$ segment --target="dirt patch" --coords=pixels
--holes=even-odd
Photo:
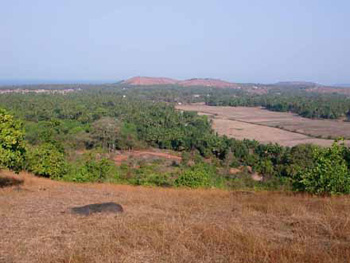
[[[145,160],[164,159],[179,162],[183,159],[182,158],[174,153],[167,152],[156,150],[149,151],[145,150],[141,151],[126,151],[117,153],[113,158],[117,165],[121,165],[122,163],[127,161],[132,158],[141,160]]]
[[[314,120],[301,117],[291,113],[272,112],[258,107],[218,107],[208,106],[201,104],[193,104],[191,105],[178,105],[177,109],[189,111],[196,111],[200,114],[209,115],[213,120],[213,128],[221,135],[226,135],[229,137],[240,139],[253,139],[263,143],[277,143],[286,146],[294,146],[300,144],[310,143],[325,146],[330,146],[334,140],[324,138],[331,137],[350,137],[350,123],[341,121],[325,120]],[[350,144],[349,140],[346,144]]]
[[[297,194],[291,195],[274,192],[235,192],[212,189],[206,190],[166,189],[104,184],[81,184],[54,182],[47,179],[34,177],[28,174],[22,174],[18,177],[24,180],[24,186],[28,191],[15,192],[15,187],[0,188],[0,262],[197,262],[281,262],[285,263],[294,262],[324,263],[333,262],[350,262],[350,227],[349,223],[350,205],[350,197],[320,198]],[[77,216],[67,212],[67,208],[97,202],[115,202],[123,205],[125,212],[120,214],[93,214],[88,217]]]

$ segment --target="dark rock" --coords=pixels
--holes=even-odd
[[[84,206],[79,207],[75,207],[71,209],[72,213],[83,215],[89,215],[95,213],[119,213],[123,212],[123,210],[122,206],[116,203],[112,202],[106,202],[108,203],[91,204]]]
[[[1,175],[0,180],[0,188],[15,186],[18,186],[24,183],[23,179],[11,177],[2,177]]]

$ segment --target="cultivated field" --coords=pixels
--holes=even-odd
[[[201,104],[194,104],[190,105],[186,105],[176,106],[179,110],[196,111],[200,114],[210,115],[213,120],[213,127],[219,134],[239,139],[254,139],[264,143],[278,143],[285,146],[293,146],[298,144],[309,143],[315,144],[323,146],[328,146],[332,144],[333,140],[328,138],[335,138],[339,137],[350,138],[350,123],[348,122],[329,120],[316,120],[304,118],[291,113],[274,112],[263,109],[259,107],[220,107],[208,106]],[[350,144],[349,140],[346,144]]]
[[[249,192],[214,190],[196,190],[149,188],[103,184],[79,184],[56,182],[26,174],[18,176],[2,172],[0,179],[0,223],[0,262],[184,262],[274,262],[278,263],[295,262],[325,263],[334,262],[350,262],[350,196],[325,198],[274,192]],[[71,207],[93,203],[115,201],[123,206],[125,212],[121,214],[95,214],[88,216],[74,215],[69,212]],[[19,184],[14,186],[8,186],[12,183]]]

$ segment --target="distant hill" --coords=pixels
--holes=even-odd
[[[312,87],[323,86],[319,84],[318,83],[302,81],[283,81],[285,82],[280,82],[273,84],[276,86],[294,87]]]
[[[174,85],[178,83],[179,81],[174,79],[168,78],[163,78],[145,77],[133,77],[122,82],[123,84],[134,85],[146,85],[144,86],[151,85]]]
[[[217,79],[203,78],[197,78],[185,80],[177,80],[169,78],[144,77],[134,77],[122,82],[122,83],[136,86],[141,85],[178,85],[186,87],[195,86],[220,87],[218,88],[238,88],[238,84]]]
[[[279,82],[275,84],[272,85],[279,88],[298,89],[302,89],[308,92],[311,92],[325,94],[331,94],[331,93],[335,94],[339,94],[350,95],[350,84],[347,89],[346,85],[333,85],[333,86],[318,84],[319,83],[300,81],[291,81],[287,82]]]
[[[204,78],[195,78],[184,80],[179,80],[170,78],[160,77],[151,77],[137,76],[120,82],[120,84],[124,84],[132,86],[141,86],[164,85],[176,85],[184,87],[192,87],[199,86],[203,87],[224,88],[240,89],[244,90],[249,93],[254,94],[266,94],[269,90],[274,89],[303,90],[307,92],[322,93],[336,93],[341,94],[350,95],[350,85],[345,84],[333,86],[328,86],[313,82],[301,81],[283,81],[272,84],[236,83],[226,81],[218,79]]]
[[[192,79],[181,81],[179,83],[180,85],[185,86],[205,86],[212,87],[231,88],[238,88],[238,85],[235,83],[233,83],[217,79],[210,79],[208,78],[204,79],[198,78],[194,78],[196,79]]]
[[[335,84],[334,86],[338,87],[349,88],[350,88],[350,84]]]

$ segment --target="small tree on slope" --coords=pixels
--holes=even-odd
[[[347,149],[344,144],[340,144],[336,142],[329,148],[322,149],[315,148],[313,155],[313,167],[308,168],[299,172],[294,181],[294,187],[298,190],[309,192],[315,194],[350,194],[350,174],[347,163],[344,157]]]
[[[21,122],[17,120],[11,115],[3,109],[0,109],[0,169],[6,168],[19,172],[23,167],[25,151],[24,136],[23,126]]]

